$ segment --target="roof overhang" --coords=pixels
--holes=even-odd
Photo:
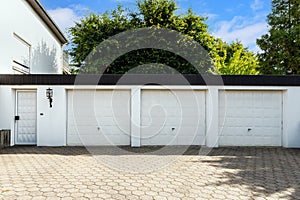
[[[252,75],[225,75],[219,76],[215,75],[185,74],[159,74],[155,75],[145,74],[130,74],[126,75],[118,74],[102,74],[96,75],[89,74],[67,75],[43,74],[31,74],[29,75],[0,75],[0,86],[3,85],[166,85],[173,86],[171,85],[202,86],[277,86],[282,86],[286,87],[289,86],[300,86],[300,76],[278,76],[272,75],[268,76]]]
[[[61,31],[52,19],[44,8],[38,0],[26,0],[28,3],[34,10],[45,23],[52,31],[62,44],[66,44],[68,42],[67,40]]]

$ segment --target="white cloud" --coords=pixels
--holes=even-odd
[[[241,41],[242,44],[251,49],[249,50],[257,51],[259,50],[257,46],[256,45],[256,39],[259,38],[268,31],[267,23],[264,21],[252,21],[252,19],[237,16],[232,19],[233,20],[227,21],[220,21],[217,27],[219,27],[213,34],[217,37],[218,37],[230,43],[237,40]]]
[[[209,20],[213,20],[219,17],[219,15],[212,13],[207,13],[202,16],[208,17]]]
[[[252,4],[250,6],[253,11],[256,11],[262,9],[264,6],[264,2],[260,0],[254,0]]]
[[[50,10],[48,10],[49,15],[53,18],[54,21],[64,33],[66,36],[67,34],[67,29],[73,26],[74,26],[75,22],[79,20],[82,17],[81,12],[85,9],[82,7],[78,6],[73,6],[70,8],[58,8]]]

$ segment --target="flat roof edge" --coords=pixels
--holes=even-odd
[[[268,76],[234,75],[224,75],[220,76],[214,75],[193,75],[189,74],[183,75],[140,75],[136,74],[126,75],[117,74],[93,75],[87,75],[83,74],[77,75],[56,75],[42,74],[40,75],[0,75],[0,86],[3,85],[180,85],[219,86],[225,85],[226,86],[300,86],[300,76]]]

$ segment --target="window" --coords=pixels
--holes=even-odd
[[[29,74],[30,72],[30,57],[31,45],[18,35],[15,32],[14,34],[15,44],[13,61],[13,65],[12,67],[15,72],[15,73],[22,74]]]

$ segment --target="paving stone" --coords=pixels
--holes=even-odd
[[[93,156],[84,147],[60,147],[56,148],[46,147],[13,147],[0,150],[0,199],[131,199],[236,199],[240,200],[253,199],[297,199],[300,195],[300,150],[296,149],[270,148],[223,148],[213,149],[207,156],[203,155],[199,156],[199,147],[190,147],[187,155],[174,155],[177,147],[172,147],[163,154],[155,155],[156,147],[146,147],[135,149],[128,147],[122,147],[128,152],[133,152],[137,155],[129,155],[121,153],[114,154],[114,148],[108,147],[101,147],[97,154]],[[140,171],[141,167],[149,167],[160,166],[151,171]],[[147,151],[152,151],[154,155],[148,155]],[[117,166],[128,166],[121,169]],[[163,162],[170,159],[169,163]]]

